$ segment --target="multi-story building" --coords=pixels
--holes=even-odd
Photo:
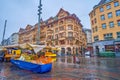
[[[91,29],[84,28],[84,30],[86,34],[87,40],[87,44],[91,44],[92,42],[92,34]]]
[[[9,44],[10,45],[18,44],[19,37],[18,33],[14,33],[8,38],[10,39]]]
[[[91,56],[93,54],[93,50],[92,41],[92,34],[91,29],[84,28],[85,34],[86,32],[87,42],[87,50],[91,52]]]
[[[6,45],[11,45],[18,44],[19,38],[19,37],[18,33],[14,33],[7,39],[5,39],[0,43]]]
[[[84,31],[82,30],[83,28],[82,24],[81,24],[79,19],[78,18],[75,14],[71,14],[68,12],[62,9],[60,9],[60,10],[56,16],[54,17],[50,17],[49,19],[45,20],[46,21],[41,20],[40,29],[40,43],[43,43],[49,46],[56,47],[60,48],[61,49],[61,53],[64,54],[74,54],[79,53],[77,54],[81,53],[81,47],[86,47],[86,36]],[[26,43],[24,42],[34,43],[32,44],[36,43],[36,38],[38,30],[37,27],[38,29],[38,24],[37,24],[33,27],[29,25],[25,28],[27,29],[20,29],[19,34],[19,43]]]
[[[9,45],[10,39],[8,38],[9,39],[5,39],[1,41],[1,45],[4,46]]]
[[[92,39],[94,51],[96,54],[96,52],[107,51],[114,51],[115,49],[115,45],[120,48],[120,39],[119,41],[120,35],[120,0],[102,0],[98,3],[100,4],[95,5],[89,15],[90,17],[91,24],[92,30]]]
[[[19,44],[25,43],[29,43],[34,44],[36,43],[36,37],[37,33],[36,24],[35,27],[31,26],[32,25],[27,25],[25,29],[21,28],[20,27],[19,34]]]

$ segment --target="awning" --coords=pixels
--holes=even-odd
[[[39,45],[27,44],[32,47],[35,52],[36,53],[40,51],[41,50],[47,46],[45,45]]]

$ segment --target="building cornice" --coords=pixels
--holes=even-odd
[[[89,14],[89,15],[96,9],[100,7],[110,3],[115,1],[117,0],[111,0],[111,1],[100,4],[100,1],[99,4],[94,6],[93,9]],[[102,1],[103,0],[101,0],[101,1]]]

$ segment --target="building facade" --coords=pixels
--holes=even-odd
[[[35,26],[27,25],[25,29],[21,28],[20,27],[19,34],[19,44],[27,43],[36,44],[36,40],[37,32],[37,28],[35,24]]]
[[[120,0],[102,0],[98,3],[100,4],[95,5],[89,15],[90,17],[92,32],[92,39],[94,51],[96,53],[103,51],[115,51],[115,46],[119,47],[120,49],[120,45],[119,43],[115,44],[116,41],[120,41]]]
[[[85,34],[86,32],[87,42],[87,51],[90,51],[91,57],[93,55],[93,51],[92,40],[92,33],[91,29],[84,28]]]
[[[87,40],[87,44],[91,44],[92,42],[92,34],[91,29],[84,28],[84,30],[86,34]]]
[[[6,45],[11,45],[18,44],[19,38],[19,37],[18,33],[14,33],[7,39],[5,39],[0,43]]]
[[[82,47],[84,47],[85,48],[87,43],[86,40],[86,35],[84,31],[83,32],[83,27],[78,18],[75,14],[70,14],[70,13],[66,11],[61,8],[55,17],[50,17],[49,19],[45,20],[46,21],[41,20],[40,29],[40,43],[43,43],[47,45],[52,47],[56,47],[61,49],[61,53],[62,55],[71,54],[81,54]],[[28,42],[33,44],[36,43],[37,36],[38,24],[34,25],[36,26],[30,27],[32,26],[27,26],[26,29],[20,29],[19,34],[20,38],[19,36],[19,43],[23,43]]]
[[[9,45],[10,41],[9,37],[8,39],[3,39],[5,40],[1,41],[1,45],[4,46]]]
[[[19,38],[19,37],[18,33],[14,33],[8,38],[10,39],[9,44],[10,45],[18,44]]]

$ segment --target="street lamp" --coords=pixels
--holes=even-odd
[[[41,0],[39,2],[39,4],[38,9],[39,7],[38,12],[38,30],[37,43],[35,44],[40,44],[40,23],[41,21],[40,22],[41,18],[42,11],[41,13],[42,7]]]
[[[4,28],[2,41],[2,46],[6,45],[4,43],[4,38],[6,30],[6,28],[7,20],[5,20]]]

